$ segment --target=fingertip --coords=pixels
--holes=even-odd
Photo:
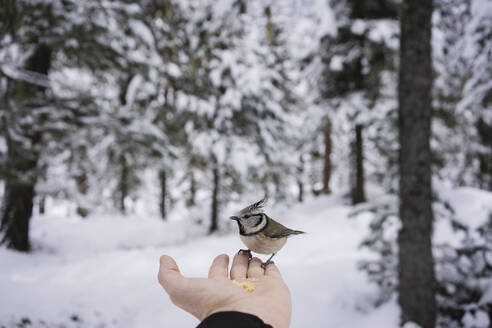
[[[253,257],[249,262],[249,264],[248,271],[249,271],[253,268],[259,268],[264,269],[261,267],[263,262],[262,261],[261,259],[257,257]]]
[[[257,257],[253,257],[251,260],[251,262],[256,262],[261,264],[262,263],[261,259],[260,259]]]
[[[165,290],[169,293],[178,287],[183,277],[181,274],[176,262],[172,257],[163,254],[160,258],[160,266],[158,274],[158,279],[159,283],[163,286]]]
[[[219,255],[214,259],[219,260],[223,260],[227,262],[228,264],[229,260],[229,255],[224,253]]]
[[[248,278],[258,278],[262,277],[265,273],[265,272],[262,266],[262,261],[257,257],[253,257],[249,263],[249,265],[247,273]]]
[[[221,255],[216,256],[212,263],[211,268],[210,266],[208,277],[212,279],[215,279],[224,280],[228,278],[228,271],[229,259],[228,255],[224,254],[219,254]]]
[[[212,267],[221,267],[221,268],[225,267],[226,271],[227,270],[229,263],[229,256],[226,254],[221,254],[217,256],[216,256],[213,261],[212,263]]]
[[[169,256],[164,254],[160,256],[160,264],[162,265],[166,263],[170,260],[174,260]]]
[[[173,258],[164,254],[165,255],[161,255],[160,260],[160,269],[163,270],[172,270],[178,272],[179,272],[179,268],[178,268],[177,264]]]
[[[242,252],[235,254],[232,264],[230,273],[231,279],[238,280],[242,279],[246,279],[246,276],[249,264],[249,258],[246,254],[242,254]]]
[[[247,251],[246,253],[244,250],[241,250],[235,254],[234,259],[239,259],[246,258],[249,262],[250,256]]]

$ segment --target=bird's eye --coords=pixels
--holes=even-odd
[[[246,219],[252,216],[253,215],[247,214],[243,216],[245,217],[243,218],[247,218]]]

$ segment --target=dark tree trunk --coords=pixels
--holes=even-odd
[[[245,14],[247,10],[247,6],[246,2],[248,1],[245,0],[239,0],[235,3],[239,6],[239,13],[241,14]]]
[[[128,181],[129,177],[129,169],[127,161],[124,152],[120,156],[120,166],[121,171],[120,173],[119,192],[120,190],[119,206],[121,213],[125,214],[126,212],[125,200],[128,195],[129,185]],[[127,105],[127,97],[128,89],[134,75],[129,74],[125,80],[121,81],[120,88],[119,98],[120,102],[123,107]]]
[[[6,130],[8,174],[6,178],[6,185],[2,207],[0,229],[3,233],[1,243],[5,243],[7,247],[26,252],[30,250],[29,233],[29,224],[32,213],[35,194],[35,186],[37,179],[36,168],[39,157],[39,152],[38,148],[41,141],[41,134],[39,130],[31,126],[27,127],[23,126],[18,120],[22,120],[24,114],[30,116],[30,109],[19,107],[14,109],[8,108],[6,124]],[[47,75],[51,65],[51,49],[43,44],[39,44],[27,62],[26,69],[41,74]],[[17,82],[15,94],[21,105],[37,99],[43,101],[45,88],[38,86],[31,85],[25,82]],[[19,136],[10,138],[9,125],[14,129],[19,129],[24,139],[19,141]]]
[[[41,215],[45,214],[45,210],[46,196],[41,196],[39,200],[39,212]]]
[[[190,196],[188,202],[188,206],[190,206],[190,207],[195,205],[195,201],[197,188],[196,185],[196,180],[194,175],[193,172],[191,172],[190,177]]]
[[[34,193],[34,185],[25,185],[7,184],[4,198],[2,222],[0,227],[4,234],[2,241],[7,247],[26,252],[30,250],[29,233],[29,222],[32,214]]]
[[[303,202],[304,198],[304,185],[303,181],[304,167],[304,160],[302,154],[301,154],[299,158],[298,175],[297,184],[298,182],[298,200],[299,202]]]
[[[78,190],[81,195],[86,196],[88,192],[89,187],[87,179],[87,175],[84,171],[77,176],[75,178]],[[78,215],[84,218],[87,217],[90,211],[89,210],[85,204],[82,204],[78,203],[76,211]]]
[[[478,136],[480,140],[483,150],[478,153],[479,171],[478,173],[480,188],[492,191],[492,125],[488,124],[483,117],[479,117],[475,125],[477,130]]]
[[[492,305],[490,302],[486,307],[488,313],[489,323],[488,327],[491,328],[492,328]]]
[[[162,169],[159,173],[160,189],[161,193],[160,194],[160,211],[161,217],[164,221],[166,218],[166,196],[167,192],[166,187],[166,171]]]
[[[38,210],[40,215],[44,215],[45,213],[46,207],[45,209],[46,201],[46,194],[40,194],[42,195],[37,195],[39,199],[38,204]],[[41,167],[39,171],[41,172],[38,176],[38,182],[40,179],[44,185],[46,182],[46,172],[48,168],[48,166],[45,162]],[[39,163],[37,166],[40,167]]]
[[[432,0],[403,1],[401,15],[401,41],[399,87],[399,133],[400,151],[399,156],[400,184],[399,195],[402,226],[398,234],[399,256],[398,278],[399,276],[398,299],[402,313],[402,324],[412,321],[425,328],[434,328],[436,323],[435,281],[431,241],[433,215],[432,208],[431,181],[431,157],[430,144],[432,71],[431,62],[431,21],[433,6]]]
[[[121,171],[120,182],[120,200],[119,198],[120,206],[120,211],[124,214],[126,211],[125,200],[128,195],[128,180],[129,170],[127,162],[125,157],[123,153],[120,158]]]
[[[218,224],[219,206],[220,174],[217,163],[213,170],[213,187],[212,200],[211,223],[209,233],[212,233],[218,230]]]
[[[360,123],[355,126],[355,132],[356,136],[354,145],[355,161],[355,175],[352,188],[352,202],[355,206],[355,204],[361,203],[366,201],[365,190],[364,172],[363,157],[363,140],[362,133],[363,127]]]
[[[324,155],[323,180],[323,186],[322,193],[327,194],[331,193],[329,186],[329,184],[332,172],[332,165],[331,161],[332,145],[331,135],[332,131],[331,121],[327,119],[324,128],[324,142],[325,146]]]

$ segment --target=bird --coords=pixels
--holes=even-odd
[[[262,211],[267,201],[266,196],[263,199],[248,206],[238,212],[235,216],[229,218],[236,221],[238,225],[241,240],[248,249],[240,249],[239,253],[244,252],[248,254],[250,260],[252,257],[251,251],[260,254],[272,254],[269,259],[261,264],[261,268],[265,268],[268,264],[275,263],[271,260],[277,252],[285,245],[287,238],[291,236],[306,233],[302,231],[289,229],[268,216]]]

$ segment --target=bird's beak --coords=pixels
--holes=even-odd
[[[236,221],[240,219],[236,216],[232,216],[228,219],[235,220],[236,220]]]

